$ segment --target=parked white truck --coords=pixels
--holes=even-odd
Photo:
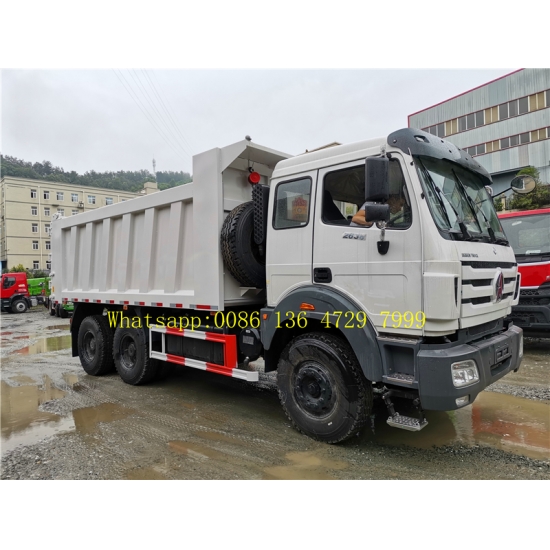
[[[193,183],[52,222],[52,259],[56,299],[76,304],[71,327],[73,352],[89,375],[101,375],[115,368],[126,383],[141,384],[153,379],[164,361],[256,382],[259,373],[248,364],[263,356],[266,372],[276,370],[281,405],[296,428],[313,438],[335,444],[357,433],[369,418],[375,393],[385,400],[390,425],[416,431],[426,426],[424,410],[453,410],[470,404],[483,389],[520,365],[522,354],[522,331],[505,319],[519,299],[519,277],[514,254],[506,240],[487,190],[491,177],[474,159],[448,142],[416,129],[401,129],[384,138],[326,148],[293,157],[253,143],[249,139],[193,157]],[[397,413],[394,398],[408,398],[416,409],[410,416]]]

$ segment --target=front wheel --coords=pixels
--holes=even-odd
[[[297,430],[314,439],[328,443],[339,443],[358,433],[365,424],[372,408],[373,396],[372,388],[364,378],[357,360],[348,344],[339,338],[329,334],[311,333],[294,338],[283,351],[278,364],[277,381],[281,403],[285,412]]]
[[[27,311],[28,310],[28,306],[25,300],[23,299],[18,299],[13,302],[11,306],[11,309],[13,313],[23,313]]]
[[[112,356],[113,336],[106,317],[99,315],[85,317],[79,328],[78,337],[78,351],[81,364],[86,373],[95,376],[103,375],[113,370],[113,360]]]
[[[113,354],[116,370],[124,382],[133,385],[145,384],[153,379],[157,373],[158,365],[157,361],[149,357],[148,343],[145,330],[142,328],[126,328],[118,327],[115,332],[113,346]]]

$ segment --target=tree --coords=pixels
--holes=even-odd
[[[7,270],[8,273],[13,273],[17,272],[26,273],[27,277],[28,278],[32,278],[33,276],[30,270],[25,268],[22,264],[19,264]]]
[[[519,194],[515,194],[511,199],[509,205],[510,209],[519,210],[528,210],[540,208],[550,205],[550,185],[540,182],[540,173],[533,165],[520,170],[517,174],[517,176],[526,175],[534,178],[536,185],[534,191],[528,194],[523,195]]]
[[[155,175],[145,169],[133,171],[101,172],[90,170],[81,175],[74,171],[65,172],[63,168],[54,165],[48,160],[32,163],[7,155],[0,155],[0,175],[5,176],[10,176],[33,179],[41,179],[87,186],[132,192],[140,192],[146,182],[155,180]],[[189,174],[182,171],[176,172],[170,171],[164,172],[160,171],[156,173],[160,191],[166,189],[187,183],[193,180]]]

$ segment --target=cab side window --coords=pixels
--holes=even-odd
[[[322,218],[324,223],[332,225],[350,225],[354,215],[363,208],[365,201],[365,166],[362,162],[360,165],[327,173],[323,183]],[[388,202],[390,209],[390,219],[386,226],[387,228],[404,229],[410,227],[412,219],[410,201],[402,169],[397,159],[391,159],[389,163],[389,195]],[[366,228],[373,225],[367,221],[367,225],[360,224]],[[351,226],[359,226],[359,223],[352,223]],[[359,215],[364,219],[364,213]]]
[[[13,277],[6,277],[5,279],[4,277],[3,288],[9,288],[15,284],[16,279]]]
[[[306,226],[309,222],[311,199],[311,178],[304,178],[302,179],[282,183],[277,186],[276,191],[274,210],[273,225],[274,229],[282,229],[302,227]]]
[[[323,187],[322,210],[322,219],[324,223],[332,225],[349,225],[353,216],[358,210],[364,202],[365,190],[365,166],[363,162],[361,165],[348,168],[327,173],[324,178]]]

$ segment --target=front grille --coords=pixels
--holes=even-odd
[[[468,328],[468,332],[470,336],[474,336],[485,332],[492,331],[492,332],[496,331],[499,326],[500,320],[495,320],[497,321],[492,321]]]
[[[475,305],[489,303],[491,302],[491,298],[490,296],[486,296],[484,297],[480,297],[465,299],[462,300],[462,304],[472,303],[470,304]],[[513,294],[512,292],[508,292],[510,293],[503,294],[502,299],[503,300],[507,299],[507,298],[512,296]]]
[[[477,261],[461,261],[462,265],[471,267],[475,269],[491,269],[501,267],[499,268],[506,269],[511,268],[517,265],[515,262],[499,262]]]
[[[532,290],[528,289],[530,290],[521,290],[520,292],[520,296],[538,296],[539,294],[538,290]]]
[[[475,287],[486,286],[490,286],[493,280],[489,279],[480,279],[478,280],[463,280],[462,283],[464,285],[470,285]]]
[[[476,305],[486,303],[490,303],[491,301],[491,297],[487,296],[488,297],[482,297],[463,299],[461,304],[465,304],[470,303],[474,305]]]
[[[538,299],[530,298],[520,298],[519,303],[519,305],[535,306],[539,304],[539,300]]]
[[[493,282],[492,279],[480,279],[476,280],[475,279],[471,280],[463,280],[462,284],[465,285],[470,285],[476,287],[486,286],[490,286]],[[513,276],[512,278],[504,278],[504,284],[509,284],[516,280]]]

